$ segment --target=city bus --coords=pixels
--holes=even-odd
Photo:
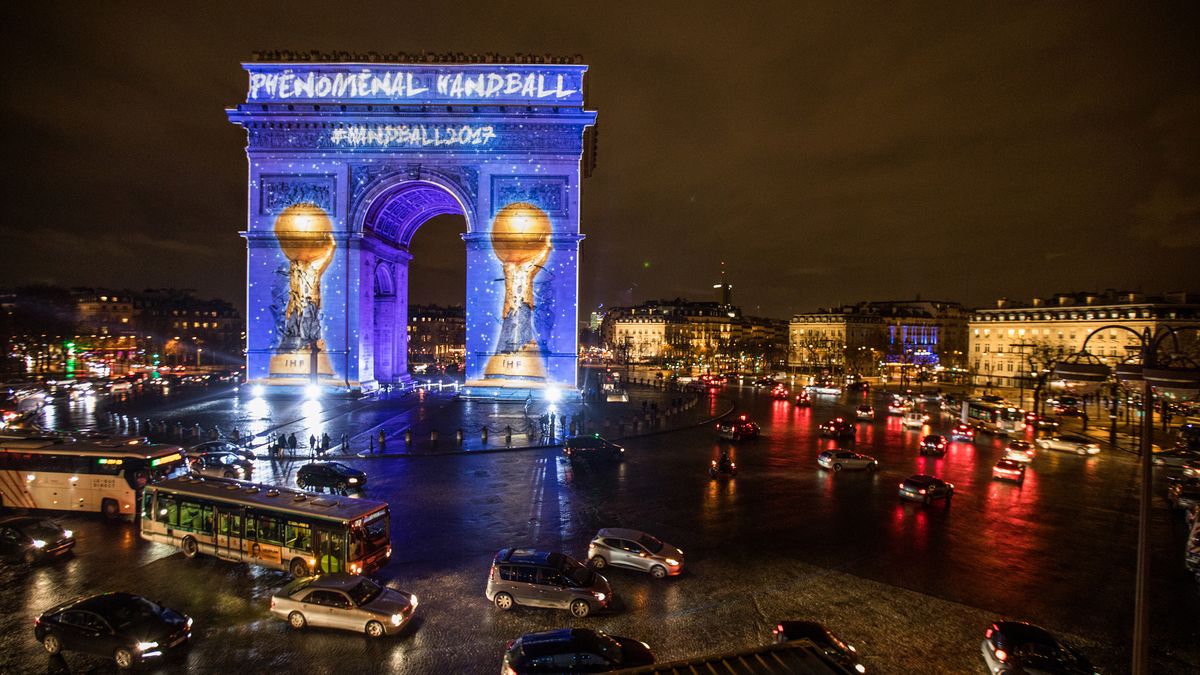
[[[1017,434],[1022,432],[1026,429],[1025,411],[1012,406],[973,399],[962,402],[961,421],[982,430],[995,434]]]
[[[183,450],[180,446],[148,443],[145,438],[124,436],[81,438],[70,436],[28,434],[0,436],[0,507],[102,513],[106,518],[131,517],[136,513],[139,491],[150,482],[185,471]]]
[[[365,575],[385,565],[391,555],[389,510],[387,503],[365,499],[329,495],[226,478],[189,475],[165,480],[147,486],[141,499],[141,538],[179,548],[189,559],[201,554],[288,571],[297,578],[316,573],[346,572]]]

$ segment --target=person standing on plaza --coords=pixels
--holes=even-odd
[[[343,454],[348,454],[349,449],[348,444],[348,436],[344,431],[341,435],[341,448]]]
[[[295,454],[298,444],[294,431],[289,435],[287,443],[290,454]]]

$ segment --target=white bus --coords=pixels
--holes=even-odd
[[[82,440],[69,436],[35,435],[0,436],[0,507],[67,511],[98,512],[109,518],[135,515],[140,490],[149,482],[184,471],[184,455],[180,446],[151,444],[142,437],[96,437]]]
[[[962,406],[961,421],[981,430],[996,434],[1008,435],[1021,433],[1025,431],[1026,426],[1024,410],[1011,406],[971,399],[963,402]]]
[[[386,503],[366,499],[328,495],[225,478],[190,476],[169,479],[147,486],[142,497],[141,538],[177,547],[190,559],[201,553],[228,560],[244,562],[288,571],[297,578],[316,573],[346,572],[365,575],[385,565],[391,555],[389,510]]]

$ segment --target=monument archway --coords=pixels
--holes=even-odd
[[[254,384],[288,387],[319,385],[359,391],[407,379],[408,250],[415,230],[434,216],[457,213],[466,221],[466,371],[468,395],[505,397],[551,386],[576,387],[580,181],[585,161],[586,135],[596,116],[584,106],[584,65],[573,63],[391,63],[286,61],[277,59],[243,64],[250,78],[246,101],[227,111],[231,121],[247,129],[249,170],[247,306],[247,374]]]

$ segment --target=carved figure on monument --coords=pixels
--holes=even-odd
[[[509,386],[541,386],[546,378],[545,368],[534,328],[535,302],[534,278],[541,271],[551,252],[550,238],[552,227],[547,213],[529,202],[516,202],[501,209],[494,220],[491,236],[493,249],[501,263],[504,274],[505,290],[497,349],[485,368],[484,380]]]
[[[274,231],[282,251],[289,261],[287,299],[277,353],[271,358],[270,371],[271,375],[332,376],[333,372],[321,333],[320,315],[321,305],[321,278],[331,262],[337,245],[332,235],[332,224],[328,215],[322,208],[311,203],[303,203],[290,206],[283,210],[275,220]]]

